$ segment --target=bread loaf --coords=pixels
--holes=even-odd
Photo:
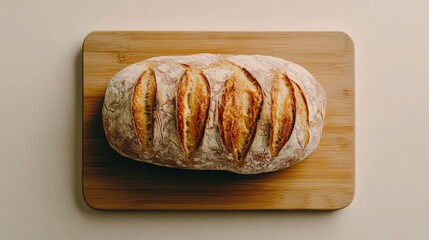
[[[296,64],[276,57],[256,55],[230,55],[198,54],[187,56],[166,56],[153,58],[128,66],[113,77],[107,88],[102,112],[104,128],[109,144],[122,155],[136,160],[169,167],[204,170],[225,170],[243,174],[253,174],[278,170],[292,165],[303,159],[316,149],[321,137],[326,106],[326,96],[321,86],[306,69]]]

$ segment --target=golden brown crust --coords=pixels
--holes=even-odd
[[[294,88],[296,102],[297,114],[297,118],[299,119],[300,123],[303,128],[304,136],[304,148],[308,145],[310,136],[309,130],[310,126],[309,121],[309,115],[307,102],[305,97],[299,85],[292,81],[292,84]]]
[[[291,62],[268,56],[198,54],[189,56],[164,56],[148,59],[125,68],[115,75],[109,83],[104,99],[103,111],[103,124],[108,142],[121,155],[140,161],[169,167],[204,170],[225,170],[243,174],[253,174],[273,171],[285,168],[302,160],[315,150],[320,140],[323,128],[323,121],[326,110],[326,96],[322,88],[308,71],[302,67]],[[178,132],[180,114],[176,113],[188,102],[182,99],[189,87],[183,76],[188,69],[204,75],[209,85],[210,102],[206,122],[190,128],[192,133],[202,133],[201,142],[195,141],[198,137],[186,137],[187,131]],[[293,129],[288,141],[287,136],[289,131],[282,126],[289,126],[290,108],[283,109],[281,104],[289,106],[286,98],[273,100],[292,85],[295,108]],[[181,141],[198,142],[196,150],[186,148],[188,156],[186,159]],[[191,114],[189,110],[188,115],[183,114],[182,119],[189,118],[201,119],[201,114]],[[144,115],[146,108],[151,115],[153,109],[153,117]],[[144,94],[152,96],[145,102]],[[277,146],[272,142],[280,138]],[[277,127],[272,129],[273,121]],[[149,141],[149,137],[153,137],[153,141]],[[198,126],[204,126],[200,131]]]
[[[156,96],[156,80],[154,71],[151,69],[146,69],[140,77],[137,82],[134,89],[132,104],[132,109],[133,117],[138,138],[142,147],[144,151],[151,151],[153,144],[154,133],[153,129],[154,123],[153,124],[155,102]]]
[[[237,67],[231,77],[226,81],[223,94],[220,101],[218,116],[218,121],[220,132],[224,145],[229,152],[232,153],[234,160],[239,164],[243,162],[253,141],[257,123],[262,105],[262,98],[263,98],[261,86],[257,82],[246,69]]]
[[[189,66],[178,84],[176,103],[177,106],[176,113],[179,137],[186,160],[187,159],[191,159],[197,150],[203,136],[207,118],[210,101],[210,87],[208,81],[204,75],[200,72],[194,71]]]
[[[294,90],[292,84],[287,75],[276,72],[276,76],[271,92],[271,122],[270,147],[270,152],[272,158],[276,156],[280,151],[289,139],[292,133],[294,127],[296,110]]]

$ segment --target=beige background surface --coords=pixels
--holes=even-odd
[[[0,4],[0,95],[1,109],[0,140],[0,239],[226,239],[231,238],[262,239],[425,239],[429,235],[428,220],[429,212],[428,171],[429,163],[427,155],[429,128],[427,121],[429,114],[429,82],[427,77],[429,58],[428,1],[282,1],[180,1],[49,1],[22,1],[2,0]],[[337,30],[346,32],[354,39],[356,54],[356,134],[356,192],[354,201],[348,208],[333,212],[97,212],[85,206],[80,193],[81,129],[81,47],[84,37],[92,30],[191,30],[292,31]]]

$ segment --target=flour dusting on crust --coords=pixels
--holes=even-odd
[[[107,88],[102,112],[104,129],[110,145],[122,155],[137,160],[163,166],[201,170],[225,170],[243,174],[253,174],[274,171],[288,167],[302,160],[315,150],[321,138],[324,116],[326,109],[326,96],[321,86],[307,70],[297,64],[275,57],[256,55],[232,55],[198,54],[187,56],[166,56],[153,58],[128,66],[113,77]],[[218,125],[218,108],[223,93],[224,85],[234,72],[232,65],[245,69],[261,85],[263,96],[263,101],[256,129],[255,137],[247,155],[242,164],[237,165],[234,161],[231,153],[224,147]],[[176,99],[178,83],[188,67],[201,71],[207,79],[210,87],[211,98],[203,137],[192,161],[185,159],[179,138],[176,119]],[[296,120],[290,137],[276,157],[271,158],[270,154],[271,104],[271,91],[276,73],[286,74],[289,79],[299,87],[307,104],[308,112],[308,130],[309,138],[307,146],[302,144],[305,140],[304,128],[300,121]],[[139,142],[131,109],[133,92],[137,81],[143,72],[149,68],[154,70],[157,88],[154,115],[154,139],[152,151],[144,151]]]

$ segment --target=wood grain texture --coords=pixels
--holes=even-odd
[[[206,210],[318,209],[323,210],[331,210],[343,208],[352,201],[354,194],[355,158],[354,49],[352,41],[346,34],[339,32],[93,32],[86,37],[83,48],[83,163],[82,171],[84,200],[93,208],[107,210],[185,209]],[[105,90],[110,79],[124,67],[151,57],[166,55],[187,55],[196,53],[247,54],[258,54],[276,56],[296,63],[306,68],[321,84],[326,92],[328,101],[323,134],[318,148],[305,160],[287,169],[275,172],[255,175],[240,175],[228,172],[214,171],[181,170],[155,166],[122,157],[109,146],[103,130],[101,112]]]

